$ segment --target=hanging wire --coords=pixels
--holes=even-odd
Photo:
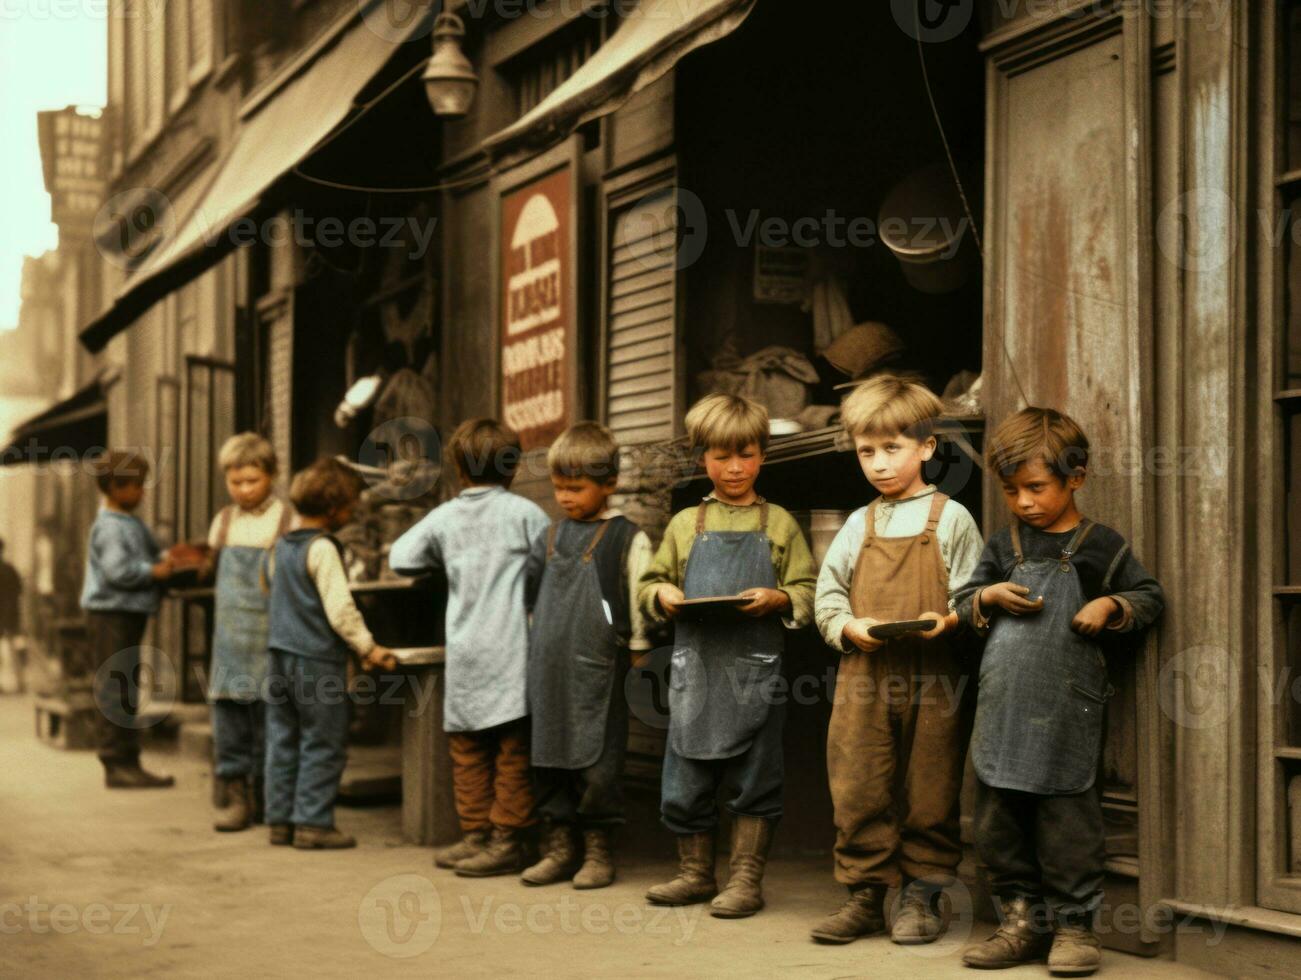
[[[966,195],[935,98],[929,77],[922,39],[920,16],[920,4],[925,0],[918,0],[914,7],[914,34],[924,87],[944,150],[950,171],[963,206],[983,268],[985,256],[978,226]],[[1015,362],[1007,346],[1005,332],[999,331],[1000,345],[1023,405],[1030,404],[1016,368]]]
[[[373,193],[407,194],[433,192],[452,189],[476,183],[497,173],[491,165],[454,179],[430,185],[395,187],[380,187],[352,184],[312,175],[304,172],[297,163],[290,171],[296,176],[311,183],[339,190]],[[381,102],[419,72],[423,71],[431,58],[427,57],[416,64],[378,94],[359,106],[357,112],[319,140],[304,156],[304,160],[329,146],[341,137]]]

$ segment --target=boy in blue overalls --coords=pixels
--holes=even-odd
[[[785,625],[794,629],[811,622],[816,581],[815,564],[801,530],[788,512],[762,499],[753,489],[768,441],[769,423],[765,408],[741,396],[717,394],[702,399],[688,413],[685,421],[691,447],[704,449],[704,467],[714,489],[699,505],[680,512],[670,522],[658,552],[641,581],[640,604],[649,617],[677,619],[669,689],[670,724],[662,777],[662,820],[678,837],[680,872],[672,881],[650,888],[647,900],[661,905],[683,905],[707,900],[716,894],[714,836],[718,818],[715,796],[720,786],[726,786],[725,804],[735,817],[730,881],[711,903],[711,914],[724,919],[751,916],[763,907],[761,883],[774,828],[782,813],[783,759],[783,707],[771,690],[780,677]],[[737,596],[736,608],[684,616],[686,599]]]
[[[355,839],[334,828],[333,809],[346,759],[349,704],[347,693],[347,659],[349,647],[361,658],[365,668],[392,669],[396,664],[392,651],[375,643],[353,600],[337,541],[331,534],[348,523],[360,491],[360,478],[344,464],[326,457],[297,474],[291,483],[290,498],[299,515],[299,527],[278,539],[265,567],[270,584],[268,649],[269,663],[266,690],[266,765],[265,816],[272,845],[290,845],[302,849],[354,847]]]
[[[648,648],[634,589],[652,556],[647,535],[608,503],[618,482],[619,448],[610,430],[594,422],[580,422],[566,430],[549,449],[547,459],[557,504],[567,516],[537,537],[529,559],[529,595],[536,593],[529,649],[528,682],[532,760],[538,813],[548,821],[543,858],[521,875],[524,885],[543,885],[571,879],[576,890],[605,887],[615,880],[609,837],[612,828],[624,822],[622,788],[623,765],[628,732],[628,711],[622,681],[629,668],[628,657]]]
[[[217,796],[222,805],[213,824],[216,831],[228,832],[245,830],[256,817],[255,798],[260,796],[264,754],[264,707],[262,696],[267,674],[268,597],[262,588],[260,571],[263,556],[289,528],[292,512],[287,503],[272,495],[272,482],[277,472],[277,459],[271,443],[254,432],[234,435],[222,445],[218,458],[232,503],[223,508],[213,521],[208,535],[216,571],[212,666],[208,687],[212,716]]]
[[[1097,779],[1104,734],[1104,707],[1111,692],[1101,640],[1107,633],[1137,631],[1153,623],[1164,606],[1163,592],[1120,534],[1081,515],[1073,497],[1085,481],[1090,443],[1074,420],[1054,410],[1030,407],[1011,416],[995,432],[986,451],[990,467],[1000,477],[1014,523],[990,538],[980,562],[959,598],[958,613],[988,637],[981,663],[972,755],[977,780],[974,813],[975,845],[1002,906],[1003,924],[991,938],[964,951],[964,964],[985,969],[1009,967],[1047,957],[1054,975],[1082,976],[1096,971],[1101,957],[1093,920],[1101,902],[1105,855],[1104,825]]]

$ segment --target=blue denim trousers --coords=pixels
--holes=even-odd
[[[261,701],[245,702],[224,698],[212,700],[211,709],[215,760],[214,767],[216,776],[226,779],[249,777],[259,781],[263,773],[263,762],[265,754],[265,704]]]
[[[290,824],[325,828],[334,826],[333,809],[346,759],[349,712],[345,663],[305,657],[270,650],[270,668],[266,689],[266,740],[265,823],[270,824]]]
[[[720,787],[724,788],[722,803],[734,814],[777,820],[782,816],[784,771],[783,758],[783,704],[773,704],[749,747],[739,755],[727,759],[700,760],[684,758],[675,752],[669,738],[663,763],[661,813],[663,824],[676,834],[701,833],[711,831],[717,826],[719,813],[716,799]]]

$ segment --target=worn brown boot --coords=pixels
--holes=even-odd
[[[584,831],[584,856],[581,868],[573,877],[573,888],[583,890],[607,887],[614,882],[615,872],[611,857],[609,831],[603,828],[589,828]]]
[[[900,905],[891,928],[891,941],[901,945],[919,945],[933,942],[941,936],[947,926],[947,919],[943,907],[943,890],[938,886],[917,881],[906,884],[900,899]]]
[[[294,828],[292,824],[286,823],[282,824],[269,824],[269,844],[276,846],[287,846],[292,845],[294,836]]]
[[[811,938],[817,942],[827,944],[847,944],[859,938],[876,934],[885,931],[884,901],[887,889],[885,885],[866,885],[850,891],[850,896],[841,909],[817,923],[811,931]]]
[[[698,903],[712,898],[717,892],[714,870],[715,860],[714,833],[710,832],[678,835],[679,874],[668,882],[651,887],[646,894],[646,900],[657,905],[678,906]]]
[[[549,827],[545,839],[542,859],[524,871],[520,881],[526,885],[537,886],[553,884],[573,878],[579,866],[576,835],[571,824],[556,823]]]
[[[1056,930],[1048,957],[1048,967],[1051,974],[1057,976],[1087,976],[1095,972],[1101,964],[1101,949],[1100,942],[1092,927],[1091,916],[1083,919],[1073,918],[1060,921]]]
[[[487,845],[489,838],[489,830],[485,829],[467,831],[461,840],[449,845],[445,845],[434,849],[433,854],[434,863],[438,868],[453,869],[459,861],[473,856],[481,852]]]
[[[313,850],[318,849],[344,849],[356,847],[355,837],[344,833],[333,827],[317,827],[305,825],[300,825],[295,828],[292,845],[295,849]]]
[[[157,776],[143,769],[137,761],[121,763],[113,763],[105,762],[105,783],[108,788],[123,789],[143,789],[172,787],[175,779],[171,776]]]
[[[494,826],[487,844],[480,852],[456,862],[454,869],[456,875],[464,877],[486,877],[518,873],[524,865],[524,851],[518,832],[509,829]]]
[[[221,832],[235,832],[245,830],[251,825],[252,813],[249,785],[245,778],[224,779],[226,805],[219,809],[214,824],[214,830]]]
[[[1002,902],[1002,924],[994,934],[980,944],[969,947],[963,952],[963,964],[969,967],[981,969],[1001,969],[1042,960],[1047,952],[1051,936],[1042,906],[1023,896]]]
[[[772,840],[775,822],[758,817],[737,815],[734,820],[730,878],[726,887],[711,903],[711,915],[721,918],[743,918],[754,914],[764,907],[761,884]]]

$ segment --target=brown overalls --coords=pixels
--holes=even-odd
[[[944,637],[932,641],[910,636],[888,641],[876,651],[844,654],[839,667],[828,737],[828,769],[837,835],[835,848],[837,881],[852,886],[867,884],[900,885],[902,876],[948,882],[960,861],[959,799],[966,747],[965,685],[958,655]],[[906,538],[876,537],[876,501],[867,509],[865,538],[852,577],[850,604],[853,615],[884,621],[912,620],[925,611],[944,613],[948,608],[948,575],[935,531],[947,497],[936,491],[923,533]]]

